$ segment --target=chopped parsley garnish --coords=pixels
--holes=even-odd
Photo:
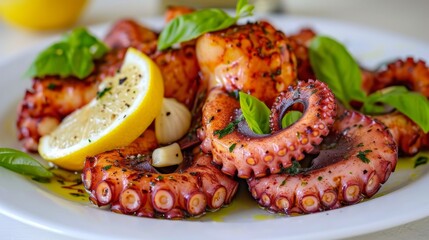
[[[111,87],[107,87],[105,88],[101,91],[98,91],[97,94],[96,98],[99,99],[100,99],[108,92],[113,88]]]
[[[286,183],[286,179],[282,181],[280,185],[280,186],[284,186]]]
[[[165,178],[161,175],[160,175],[156,177],[157,182],[158,181],[161,181]]]
[[[371,150],[366,150],[362,151],[359,151],[357,155],[356,155],[361,161],[365,163],[369,163],[371,161],[365,156],[369,153],[373,151]]]
[[[47,87],[48,89],[53,90],[57,87],[57,85],[53,83],[49,83],[49,85]]]
[[[52,181],[48,178],[42,177],[36,177],[38,176],[34,177],[31,179],[40,183],[49,183]]]
[[[229,123],[225,128],[220,130],[216,130],[214,131],[214,135],[218,135],[219,140],[220,139],[229,134],[233,132],[240,121],[242,121],[243,117],[244,116],[240,116],[239,118]]]
[[[106,171],[110,169],[112,166],[113,165],[107,165],[102,168],[102,169]]]
[[[233,152],[234,148],[235,150],[236,144],[237,143],[233,143],[229,148],[229,152]]]
[[[284,169],[284,171],[285,173],[293,176],[294,175],[298,174],[300,171],[300,167],[301,167],[298,161],[293,161],[292,164],[293,165],[288,168]]]
[[[421,165],[427,164],[428,160],[428,158],[423,156],[418,157],[415,161],[414,168],[415,168]]]

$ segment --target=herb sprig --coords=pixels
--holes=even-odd
[[[254,6],[249,4],[247,0],[238,0],[236,7],[236,16],[232,17],[222,10],[213,8],[200,10],[177,17],[167,24],[159,36],[158,45],[158,50],[164,50],[176,44],[197,38],[198,37],[205,33],[221,30],[227,28],[236,23],[238,19],[254,15],[253,14]]]
[[[409,91],[404,87],[397,86],[381,90],[369,95],[362,90],[362,78],[359,66],[351,55],[343,45],[330,37],[322,36],[318,36],[310,43],[309,52],[310,62],[318,79],[327,83],[330,88],[336,96],[346,108],[351,109],[350,101],[356,101],[362,103],[361,111],[367,114],[376,114],[385,113],[386,105],[394,108],[408,117],[421,127],[426,134],[429,130],[429,101],[423,96],[418,93]],[[380,107],[379,103],[384,104]]]
[[[0,166],[8,169],[20,174],[27,175],[40,178],[50,178],[54,176],[49,170],[45,168],[35,159],[29,155],[23,152],[14,149],[6,148],[0,148]]]
[[[239,97],[240,107],[244,117],[250,129],[254,132],[258,134],[266,134],[270,132],[270,123],[269,125],[270,110],[263,102],[252,96],[243,92],[239,92]]]
[[[94,70],[94,60],[101,58],[108,50],[107,46],[91,34],[84,28],[77,28],[64,37],[61,41],[53,44],[41,52],[36,58],[24,76],[31,77],[43,77],[49,75],[57,75],[61,77],[75,76],[80,79],[87,77]]]

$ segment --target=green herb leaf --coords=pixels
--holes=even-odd
[[[106,87],[102,90],[97,92],[97,94],[96,99],[100,99],[113,88],[111,87]]]
[[[254,5],[250,5],[248,2],[248,0],[240,0],[237,2],[236,9],[236,17],[234,17],[238,20],[240,18],[248,17],[253,15]]]
[[[36,177],[45,178],[50,178],[54,175],[50,171],[45,168],[35,159],[29,155],[23,152],[16,150],[8,148],[0,148],[0,166],[21,174],[28,175]]]
[[[402,86],[394,86],[376,92],[372,94],[365,99],[362,111],[368,114],[378,114],[386,112],[385,106],[379,105],[376,103],[382,103],[395,108],[415,122],[426,134],[429,130],[429,102],[426,97],[416,92],[409,91],[409,90]]]
[[[366,163],[368,163],[371,161],[365,156],[369,153],[373,151],[371,150],[365,150],[363,151],[359,151],[357,155],[355,156],[358,157],[362,162]]]
[[[103,166],[102,169],[106,171],[110,169],[112,166],[113,165],[105,165],[107,166]]]
[[[229,148],[229,152],[233,152],[234,148],[235,150],[236,144],[237,143],[232,143],[234,144],[231,144]]]
[[[231,133],[235,130],[235,128],[238,124],[243,118],[243,116],[241,116],[241,117],[237,119],[232,122],[229,123],[224,129],[216,130],[214,131],[214,135],[218,135],[219,140],[220,139],[227,135]]]
[[[239,0],[237,4],[236,11],[237,17],[230,17],[226,12],[220,9],[203,9],[177,17],[168,23],[159,36],[158,45],[158,50],[163,50],[175,44],[194,39],[205,33],[224,29],[236,23],[239,18],[244,17],[251,16],[254,6],[248,4],[248,0]]]
[[[302,112],[293,110],[288,112],[287,112],[283,118],[282,119],[282,128],[285,128],[291,125],[297,121],[302,115]]]
[[[427,164],[428,160],[428,158],[423,156],[418,157],[415,161],[414,168],[415,168],[421,165]]]
[[[318,79],[328,84],[330,88],[338,99],[344,104],[346,108],[350,108],[350,101],[354,100],[363,102],[365,98],[365,94],[361,87],[361,73],[358,65],[356,62],[347,50],[342,44],[331,38],[324,36],[319,36],[312,39],[309,50],[310,63]]]
[[[74,76],[80,79],[84,78],[90,74],[94,68],[94,64],[93,60],[101,58],[108,50],[107,46],[96,38],[87,32],[87,30],[83,28],[79,28],[74,30],[67,35],[60,41],[51,45],[40,53],[25,74],[28,77],[43,77],[49,75],[58,75],[63,78],[69,76]]]
[[[89,33],[85,28],[77,28],[68,34],[64,36],[63,41],[68,43],[72,46],[83,48],[88,50],[91,55],[93,59],[100,59],[104,54],[108,52],[108,47],[102,42],[94,36]]]
[[[252,96],[246,93],[240,92],[239,95],[239,99],[241,110],[246,121],[250,129],[254,132],[258,134],[265,134],[270,133],[269,118],[270,114],[270,110],[263,102]]]
[[[292,161],[292,165],[290,167],[283,170],[284,172],[285,173],[290,175],[293,176],[299,173],[300,171],[301,166],[299,162],[297,161]]]

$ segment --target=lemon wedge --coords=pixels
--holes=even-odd
[[[124,62],[119,72],[113,77],[105,79],[100,87],[96,98],[86,105],[66,117],[54,131],[40,139],[38,151],[43,158],[63,168],[71,170],[82,170],[85,157],[90,156],[115,148],[128,145],[143,133],[161,111],[164,91],[162,76],[156,64],[147,56],[135,49],[131,48],[126,53]]]

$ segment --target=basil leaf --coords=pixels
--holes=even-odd
[[[33,158],[29,155],[23,152],[16,150],[8,148],[0,148],[0,166],[21,174],[45,178],[50,178],[54,175],[50,171],[43,167],[37,160]]]
[[[66,54],[70,50],[70,46],[66,43],[60,42],[52,45],[48,48],[41,52],[36,58],[32,65],[29,69],[26,74],[27,76],[31,77],[35,76],[40,77],[48,75],[58,75],[62,77],[66,77],[71,71]]]
[[[92,54],[91,54],[89,49],[80,47],[81,48],[74,48],[70,49],[67,53],[67,58],[69,66],[74,75],[80,79],[84,78],[90,74],[94,68],[94,64],[92,60],[93,59]]]
[[[426,134],[429,130],[429,103],[428,99],[419,93],[410,91],[403,86],[394,86],[376,92],[367,97],[364,103],[362,110],[364,113],[371,114],[376,114],[384,112],[384,107],[376,104],[378,103],[382,103],[392,107],[396,108],[396,110],[402,113],[408,117],[419,126]]]
[[[234,24],[236,20],[230,16],[222,10],[218,9],[203,9],[192,13],[180,16],[170,21],[161,33],[159,37],[158,44],[158,49],[163,50],[177,43],[183,42],[194,39],[201,35],[205,33],[219,30],[224,29]]]
[[[108,50],[107,46],[89,33],[83,28],[79,28],[74,30],[67,35],[60,41],[51,45],[40,53],[27,71],[25,76],[30,77],[43,77],[49,75],[57,75],[63,78],[70,76],[74,76],[80,79],[87,77],[92,71],[94,67],[94,62],[92,60],[101,58]]]
[[[361,82],[362,82],[360,69],[358,65],[350,54],[342,44],[331,38],[324,36],[318,36],[313,39],[310,44],[309,51],[310,63],[318,79],[328,84],[330,88],[338,99],[344,104],[346,108],[350,108],[350,101],[354,100],[362,102],[365,98],[365,94],[361,87]]]
[[[239,18],[244,17],[251,16],[253,13],[254,6],[248,4],[248,0],[239,0],[237,4],[236,11],[237,17],[230,17],[226,12],[220,9],[204,9],[180,16],[177,17],[168,23],[161,33],[158,40],[158,50],[163,50],[170,47],[175,44],[195,39],[205,33],[224,29],[236,23]]]
[[[248,2],[248,0],[240,0],[237,2],[236,9],[236,19],[246,17],[248,16],[252,16],[254,8],[254,5],[250,5]]]
[[[288,112],[287,112],[283,118],[282,119],[282,128],[285,128],[291,125],[297,121],[302,115],[302,112],[293,110]]]
[[[108,47],[102,42],[92,35],[84,28],[76,28],[70,33],[64,36],[63,41],[69,43],[71,44],[69,45],[75,46],[78,48],[84,49],[89,51],[93,59],[97,59],[101,58],[104,54],[108,52]]]
[[[258,134],[263,134],[270,133],[269,120],[270,113],[270,109],[261,101],[251,95],[240,92],[239,97],[240,106],[244,117],[250,129],[254,132]]]

